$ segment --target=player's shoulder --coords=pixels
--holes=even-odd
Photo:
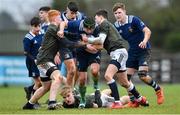
[[[106,20],[101,23],[101,27],[106,28],[104,27],[109,27],[111,23],[107,20]]]
[[[141,21],[141,18],[139,16],[129,15],[128,17],[128,21],[129,23],[133,23],[139,21],[137,22]]]
[[[26,39],[32,40],[35,36],[34,37],[31,33],[27,33],[25,36],[25,40]]]
[[[78,11],[77,14],[77,20],[81,20],[86,18],[85,14],[81,12]]]

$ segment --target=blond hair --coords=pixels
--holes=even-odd
[[[63,97],[67,97],[65,96],[69,93],[72,93],[72,88],[69,86],[64,86],[61,90],[60,95]]]
[[[60,16],[60,12],[57,10],[49,10],[48,13],[48,19],[50,22],[54,21],[54,17],[58,16],[59,14]]]
[[[112,9],[114,13],[117,9],[120,9],[118,8],[125,10],[125,4],[123,3],[115,3]]]

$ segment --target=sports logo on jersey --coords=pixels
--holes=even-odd
[[[144,22],[141,21],[140,25],[143,26],[145,25]]]
[[[145,60],[145,62],[143,62],[143,65],[147,65],[148,64]]]
[[[133,32],[133,30],[131,26],[128,28],[129,32]]]
[[[121,28],[119,31],[120,35],[122,32]]]
[[[37,44],[37,41],[35,39],[34,44]]]
[[[100,59],[100,56],[97,56],[96,59]]]
[[[64,55],[65,59],[70,58],[70,55],[68,53]]]

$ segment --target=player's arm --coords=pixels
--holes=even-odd
[[[56,64],[60,64],[61,62],[60,57],[60,53],[58,51],[54,58],[55,65]]]
[[[144,32],[144,37],[143,41],[139,44],[139,47],[144,48],[146,48],[146,45],[148,41],[150,38],[151,34],[151,30],[146,26],[147,27],[144,27],[142,31]]]
[[[91,37],[93,36],[89,37],[88,37],[82,40],[86,41],[91,44],[104,44],[104,42],[107,36],[108,35],[104,33],[100,33],[98,37]]]
[[[151,34],[151,33],[150,29],[146,26],[142,20],[137,17],[134,17],[133,20],[133,25],[134,25],[140,30],[144,33],[144,37],[143,41],[140,42],[139,47],[142,48],[146,48],[147,43],[150,38]]]
[[[94,46],[93,48],[91,44],[86,44],[83,42],[74,42],[69,40],[65,38],[63,39],[59,39],[60,43],[64,45],[65,47],[70,48],[80,48],[92,50],[98,50],[94,48]]]
[[[68,21],[62,21],[60,24],[60,28],[58,32],[57,31],[57,35],[61,38],[65,37],[64,36],[64,30],[67,26],[68,25]]]
[[[64,36],[68,39],[69,38],[79,39],[77,40],[82,39],[82,36],[76,33],[66,32],[64,32]]]
[[[102,50],[103,49],[103,45],[101,44],[93,44],[92,46],[98,50]]]
[[[36,60],[34,58],[30,53],[31,44],[31,40],[27,39],[29,38],[24,38],[23,42],[24,48],[24,55],[31,59],[32,60]]]

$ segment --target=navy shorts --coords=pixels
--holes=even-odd
[[[77,54],[77,62],[78,70],[81,72],[86,72],[89,65],[93,64],[91,63],[96,63],[100,64],[101,53],[99,52],[95,54],[90,53],[85,51],[81,52],[78,51]]]
[[[128,51],[128,59],[126,63],[127,68],[133,68],[137,70],[138,70],[139,66],[148,66],[150,61],[151,54],[151,50],[149,49],[145,49],[147,50],[143,50],[140,52],[135,52],[135,53],[131,51]]]
[[[33,60],[26,59],[26,66],[28,70],[29,76],[30,77],[36,78],[40,76],[40,73],[37,67],[37,66]]]
[[[59,53],[60,53],[60,57],[62,61],[70,59],[73,59],[72,51],[68,48],[60,48]]]

